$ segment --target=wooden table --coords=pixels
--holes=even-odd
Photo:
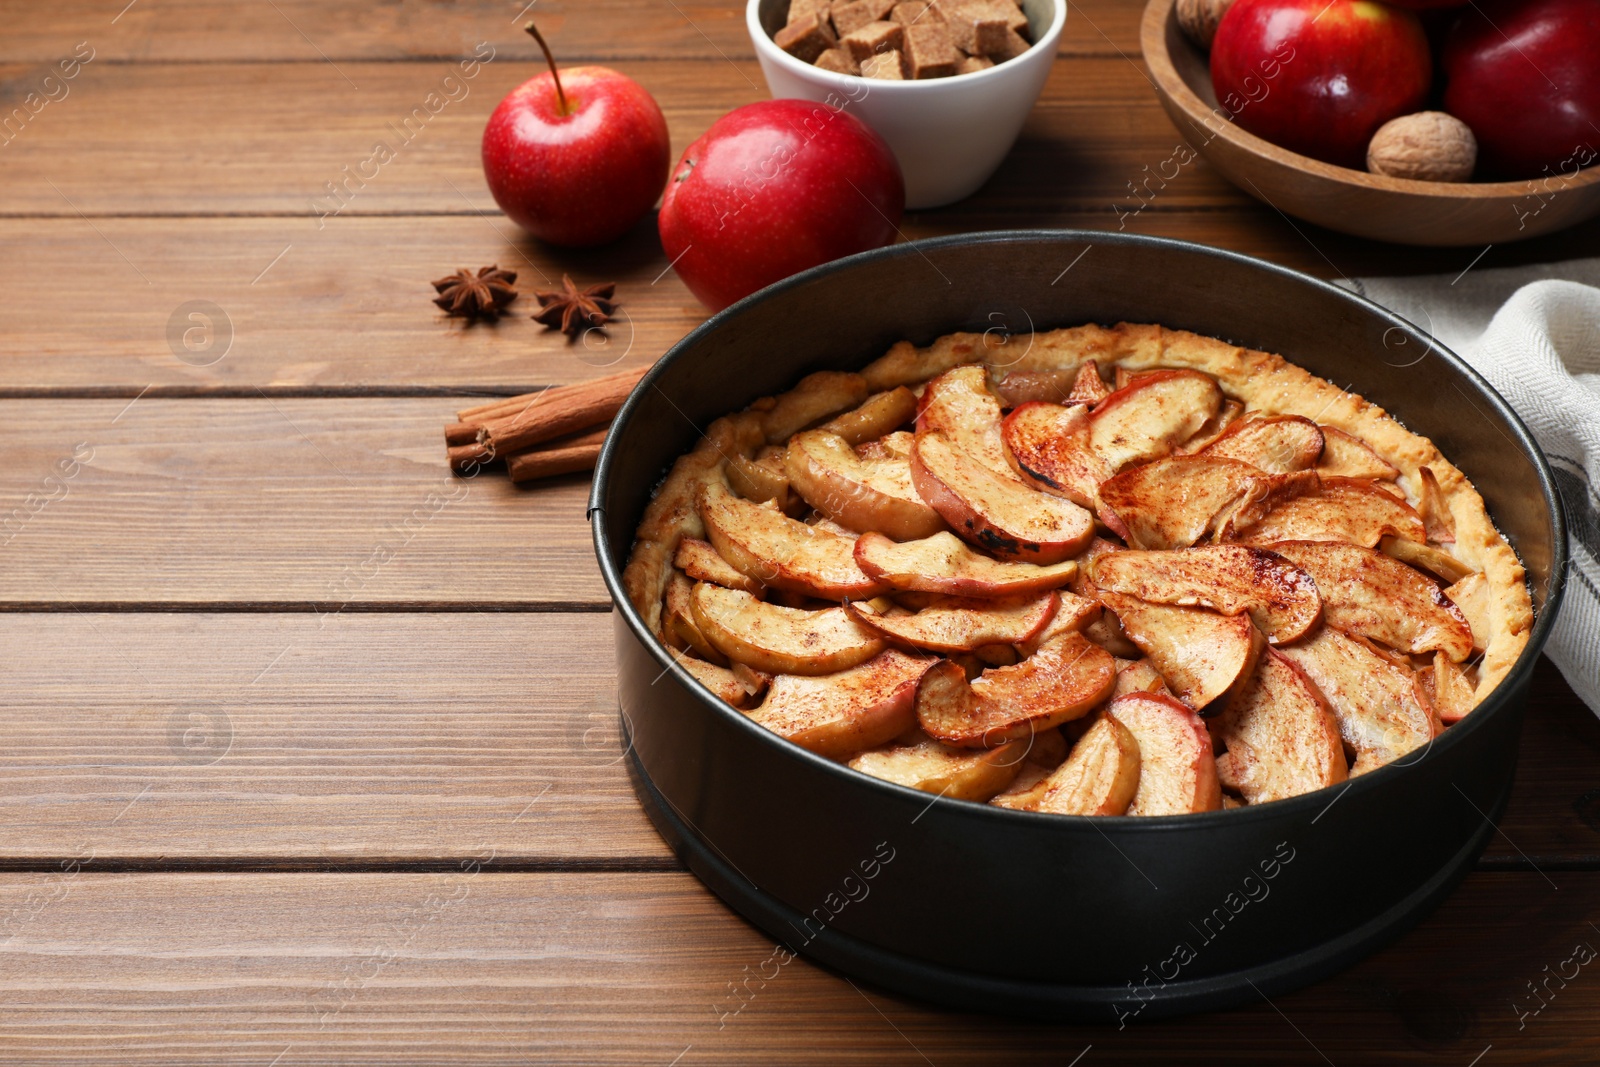
[[[0,35],[0,104],[13,115],[0,146],[0,545],[0,670],[6,696],[0,744],[0,1061],[24,1063],[925,1063],[1573,1063],[1593,1059],[1600,1034],[1600,971],[1552,978],[1578,944],[1600,945],[1600,727],[1547,664],[1539,671],[1511,810],[1479,868],[1437,913],[1392,947],[1320,986],[1233,1012],[1129,1029],[1043,1026],[930,1009],[797,960],[730,1014],[772,945],[687,875],[642,817],[618,758],[609,609],[589,548],[582,477],[519,492],[500,477],[450,478],[438,431],[467,397],[508,394],[648,363],[703,316],[663,258],[651,223],[604,251],[563,254],[527,241],[497,212],[480,175],[477,141],[492,104],[538,68],[516,2],[59,0],[7,6]],[[1093,0],[1073,9],[1052,80],[1003,172],[969,202],[907,219],[908,238],[998,227],[1074,226],[1186,237],[1327,275],[1472,269],[1593,252],[1600,226],[1521,246],[1424,252],[1351,240],[1280,218],[1196,163],[1141,205],[1131,190],[1179,144],[1137,59],[1136,4]],[[678,151],[726,109],[766,97],[737,0],[541,0],[529,5],[567,63],[598,60],[635,76],[660,98]],[[609,347],[569,347],[522,316],[467,330],[435,313],[429,278],[497,261],[530,282],[618,280],[625,313]],[[466,80],[454,64],[481,44],[491,59]],[[1027,937],[1027,915],[971,917]],[[77,54],[76,77],[47,83],[51,63]],[[369,165],[379,140],[394,158]]]

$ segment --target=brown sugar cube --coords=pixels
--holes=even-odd
[[[918,80],[954,76],[963,57],[950,42],[946,27],[941,24],[919,23],[904,28],[904,52],[908,76]]]
[[[814,14],[805,19],[788,25],[773,38],[780,48],[806,63],[814,62],[823,52],[835,46],[838,42],[824,17]]]
[[[944,23],[945,18],[941,10],[933,0],[908,0],[896,4],[891,14],[890,20],[909,26],[925,23]]]
[[[840,39],[840,43],[860,62],[874,55],[892,50],[898,50],[902,45],[905,28],[899,24],[885,21],[876,21],[860,28]]]
[[[887,20],[897,0],[849,0],[849,2],[836,3],[832,9],[833,26],[841,38],[873,22]]]
[[[981,11],[988,17],[1003,19],[1009,28],[1023,35],[1027,35],[1029,25],[1027,16],[1014,0],[934,0],[949,14],[952,10],[973,9]]]
[[[1006,43],[1006,34],[1012,32],[1003,16],[997,15],[987,9],[974,6],[961,9],[949,17],[950,37],[955,46],[968,55],[992,55],[1002,50]]]
[[[832,48],[822,53],[814,63],[817,68],[848,75],[857,75],[861,73],[860,66],[848,50],[843,48]]]
[[[1017,58],[1031,48],[1031,44],[1017,32],[1008,29],[1005,35],[1002,47],[986,54],[997,63]]]
[[[957,70],[957,74],[969,74],[994,67],[995,63],[991,59],[981,56],[964,56]]]
[[[880,54],[871,56],[861,62],[860,67],[861,74],[864,78],[883,80],[905,80],[901,64],[901,57],[899,51],[890,51]]]
[[[805,20],[814,15],[820,15],[827,19],[831,0],[791,0],[786,17],[786,26]]]

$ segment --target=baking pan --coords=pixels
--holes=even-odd
[[[1333,973],[1406,930],[1448,894],[1478,858],[1509,795],[1529,679],[1559,606],[1566,561],[1565,527],[1550,470],[1524,425],[1482,378],[1416,326],[1338,287],[1248,257],[1179,241],[1096,232],[1020,230],[908,243],[840,260],[771,286],[712,318],[677,344],[640,383],[614,422],[596,469],[589,514],[600,568],[614,601],[620,711],[637,792],[662,835],[703,883],[788,949],[893,990],[962,1009],[1123,1025],[1270,996]],[[1022,812],[934,796],[872,778],[804,751],[751,722],[696,683],[649,633],[619,584],[643,506],[675,457],[690,448],[710,421],[820,369],[857,369],[902,338],[923,344],[957,329],[1015,334],[1089,322],[1156,322],[1275,352],[1373,401],[1434,442],[1476,485],[1527,569],[1537,619],[1526,651],[1492,696],[1421,752],[1329,789],[1266,805],[1187,816],[1095,819]]]

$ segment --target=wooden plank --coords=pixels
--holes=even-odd
[[[470,52],[481,40],[491,42],[500,54],[531,61],[538,58],[537,48],[520,30],[529,17],[536,19],[563,63],[661,57],[709,59],[754,57],[740,0],[540,0],[535,4],[463,0],[445,6],[409,0],[375,6],[347,0],[288,0],[242,8],[221,0],[178,0],[122,6],[89,0],[71,0],[51,6],[27,5],[8,17],[7,33],[0,41],[0,62],[47,63],[70,51],[79,40],[90,40],[100,61],[286,60],[319,61],[422,59]],[[1112,0],[1071,3],[1061,46],[1066,54],[1137,55],[1139,5]]]
[[[326,63],[96,64],[85,66],[69,96],[40,110],[4,148],[7,183],[5,215],[283,213],[284,243],[327,235],[336,209],[341,215],[494,211],[495,205],[482,178],[479,148],[484,122],[501,96],[535,72],[533,63],[497,60],[485,65],[431,116],[422,104],[455,68],[443,62],[352,64],[346,74]],[[1055,208],[1102,209],[1172,155],[1177,137],[1139,64],[1120,57],[1058,59],[1027,131],[1050,150],[1017,168],[1033,198],[1046,197]],[[769,96],[758,67],[752,61],[636,60],[617,64],[659,97],[678,153],[728,109]],[[1215,173],[1195,165],[1160,194],[1165,208],[1246,200]],[[74,165],[85,145],[93,145],[94,166]],[[14,67],[0,67],[0,79],[25,73]],[[374,152],[380,142],[394,155],[386,162]],[[328,184],[345,186],[337,197]]]
[[[280,218],[130,219],[0,219],[0,246],[29,249],[28,255],[0,257],[0,288],[11,297],[0,304],[0,395],[190,393],[450,391],[512,394],[650,363],[705,317],[645,228],[610,250],[566,255],[516,238],[503,216],[480,217],[344,217],[305,241]],[[1233,249],[1323,276],[1462,271],[1481,250],[1402,250],[1289,223],[1265,209],[1243,204],[1217,210],[1162,211],[1159,202],[1136,215],[1123,204],[1125,232],[1184,239]],[[618,281],[621,315],[612,330],[572,343],[530,321],[532,297],[521,297],[514,316],[494,326],[463,327],[438,313],[428,281],[459,267],[492,263],[516,269],[524,290],[540,289],[566,271],[582,282]],[[1099,209],[1070,212],[1038,196],[1021,208],[1020,180],[1007,174],[965,205],[912,217],[903,228],[909,238],[985,229],[1048,227],[1118,230],[1111,191]],[[1600,222],[1556,238],[1491,249],[1473,269],[1575,255],[1600,240]],[[1069,165],[1031,136],[1018,150],[1019,157],[1040,154],[1040,170]],[[213,333],[188,333],[196,299],[212,302]]]
[[[446,468],[442,430],[458,403],[449,399],[160,400],[0,401],[0,517],[6,564],[0,571],[0,605],[121,603],[290,605],[327,612],[380,604],[392,607],[549,607],[608,604],[592,556],[585,515],[588,478],[573,475],[519,491],[501,472],[455,479]]]
[[[644,818],[628,782],[616,725],[612,626],[609,614],[64,614],[0,615],[0,660],[6,664],[7,714],[0,721],[0,863],[52,864],[91,849],[102,863],[451,863],[476,848],[492,848],[503,864],[671,864],[671,856]],[[1545,663],[1530,708],[1513,802],[1484,860],[1489,865],[1600,866],[1600,725]]]
[[[0,658],[5,664],[7,714],[0,721],[0,862],[47,862],[91,852],[105,862],[454,863],[460,855],[491,848],[503,864],[676,863],[640,810],[628,781],[617,721],[610,614],[65,614],[0,615]]]
[[[1564,875],[1557,892],[1535,874],[1477,874],[1399,944],[1318,985],[1232,1011],[1151,1025],[1048,1025],[929,1008],[795,959],[780,966],[771,941],[731,914],[686,874],[500,874],[491,863],[435,875],[105,875],[88,869],[0,877],[0,899],[13,917],[0,954],[0,1049],[10,1062],[151,1064],[466,1063],[938,1065],[1112,1063],[1430,1064],[1590,1062],[1600,1035],[1600,981],[1572,962],[1574,947],[1600,941],[1589,922],[1600,874]],[[1539,1005],[1524,984],[1548,981],[1544,1009],[1520,1016]]]

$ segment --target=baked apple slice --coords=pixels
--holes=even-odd
[[[847,604],[847,608],[862,626],[918,648],[939,652],[971,652],[992,645],[1020,644],[1036,637],[1057,613],[1060,597],[1053,591],[1024,598],[1003,599],[945,598],[913,614],[876,613],[861,605]]]
[[[859,623],[843,606],[811,611],[765,603],[748,593],[699,582],[689,599],[694,620],[703,637],[725,657],[772,674],[828,675],[866,661],[882,651],[886,643],[876,631]]]
[[[1430,467],[1421,466],[1418,473],[1419,491],[1417,510],[1423,521],[1428,541],[1439,544],[1452,544],[1455,540],[1454,519],[1446,504],[1436,477]]]
[[[1321,597],[1310,575],[1282,557],[1263,549],[1238,545],[1211,545],[1185,549],[1158,551],[1131,550],[1107,554],[1095,562],[1091,578],[1098,589],[1132,596],[1147,603],[1203,607],[1230,616],[1246,612],[1271,643],[1293,641],[1310,631],[1321,617]]]
[[[790,592],[834,600],[870,598],[888,590],[887,585],[863,573],[854,560],[855,539],[789,518],[775,509],[740,498],[717,482],[702,487],[698,496],[699,508],[710,542],[720,556],[740,572],[763,584]]]
[[[1151,693],[1125,695],[1110,704],[1103,715],[1122,724],[1137,742],[1140,757],[1138,787],[1125,814],[1132,816],[1154,816],[1192,813],[1220,809],[1222,800],[1211,738],[1204,721],[1196,713],[1173,698]]]
[[[1220,784],[1239,794],[1252,805],[1307,793],[1345,780],[1349,774],[1336,717],[1319,690],[1296,665],[1273,649],[1266,650],[1249,682],[1211,725],[1226,746],[1226,752],[1216,760]]]
[[[665,596],[663,616],[669,643],[692,651],[701,658],[719,666],[728,666],[728,660],[718,648],[711,643],[700,628],[693,614],[693,584],[684,574],[675,572],[669,581]]]
[[[863,753],[849,762],[852,768],[875,777],[915,789],[961,800],[986,801],[1010,785],[1025,762],[1027,741],[1016,741],[991,749],[954,748],[924,734],[913,741]]]
[[[1114,473],[1130,463],[1142,462],[1168,454],[1178,444],[1194,436],[1221,408],[1223,397],[1214,378],[1194,370],[1164,370],[1138,375],[1094,407],[1089,418],[1088,447],[1106,462]]]
[[[901,543],[874,532],[862,533],[855,546],[855,558],[862,571],[896,589],[981,598],[1003,598],[1039,592],[1067,585],[1078,572],[1077,562],[1070,560],[1045,566],[1032,564],[997,561],[974,551],[953,534],[945,531],[924,539]]]
[[[1015,650],[1025,657],[1033,654],[1045,643],[1067,633],[1086,633],[1103,614],[1101,606],[1098,601],[1063,590],[1056,593],[1059,605],[1047,623],[1038,633],[1023,641],[1014,643]]]
[[[1116,614],[1127,636],[1145,655],[1179,700],[1197,711],[1205,708],[1248,680],[1266,642],[1248,615],[1223,616],[1202,608],[1150,604],[1130,596],[1102,591],[1099,598],[1105,607]]]
[[[863,751],[886,744],[916,724],[917,682],[934,660],[887,649],[866,662],[834,674],[819,676],[776,675],[762,704],[748,714],[753,721],[808,750],[831,759],[847,759]]]
[[[1399,477],[1399,470],[1387,461],[1360,439],[1334,427],[1322,426],[1324,447],[1316,468],[1322,476],[1332,478],[1342,477],[1394,481]]]
[[[1125,814],[1136,796],[1141,776],[1140,749],[1136,738],[1123,723],[1111,715],[1100,716],[1075,744],[1065,762],[1048,776],[1034,810],[1064,815],[1113,816]]]
[[[891,444],[867,459],[857,453],[841,435],[814,429],[791,437],[785,458],[789,485],[812,507],[843,526],[859,531],[874,530],[897,540],[911,540],[930,536],[945,529],[940,515],[921,499],[913,485],[908,458],[895,455]]]
[[[1486,649],[1492,634],[1492,619],[1490,608],[1489,586],[1486,577],[1481,573],[1475,572],[1459,580],[1445,589],[1445,595],[1460,611],[1467,620],[1472,633],[1474,652],[1481,653]]]
[[[1218,457],[1182,456],[1159,459],[1116,475],[1099,486],[1099,497],[1105,511],[1115,518],[1132,546],[1148,549],[1181,548],[1196,544],[1229,523],[1245,505],[1303,490],[1316,477],[1305,473],[1273,477],[1242,461]]]
[[[946,659],[930,669],[919,684],[916,702],[917,719],[926,733],[956,747],[991,748],[1082,716],[1107,698],[1115,685],[1115,665],[1111,655],[1079,634],[1065,634],[1041,646],[1033,656],[1014,666],[987,669],[970,683],[961,666]]]
[[[1073,502],[1033,490],[1008,469],[1002,476],[957,447],[951,439],[938,432],[918,433],[911,461],[911,474],[918,493],[961,537],[1002,559],[1040,564],[1057,563],[1078,553],[1095,533],[1091,514]]]
[[[1324,448],[1323,433],[1314,421],[1297,415],[1277,415],[1252,417],[1235,422],[1214,441],[1201,450],[1197,454],[1240,460],[1269,473],[1281,474],[1314,468]]]
[[[931,380],[923,393],[916,423],[916,435],[919,440],[926,434],[940,433],[956,448],[996,474],[1010,477],[1011,471],[1001,440],[1001,409],[999,401],[988,389],[985,370],[980,364],[954,367]]]
[[[1436,652],[1433,664],[1416,672],[1416,686],[1419,704],[1433,708],[1443,724],[1450,725],[1460,721],[1477,705],[1476,688],[1461,665],[1452,662],[1441,652]]]
[[[1375,549],[1335,542],[1291,541],[1274,543],[1270,548],[1310,574],[1322,596],[1326,622],[1348,633],[1370,638],[1386,646],[1413,654],[1442,650],[1454,663],[1464,660],[1472,653],[1473,637],[1468,621],[1436,583],[1413,568]]]
[[[836,434],[853,447],[894,432],[909,424],[915,416],[919,398],[907,388],[902,386],[872,395],[857,408],[836,417],[823,424],[819,429]]]
[[[1147,660],[1141,659],[1128,661],[1117,659],[1118,670],[1113,697],[1119,697],[1133,693],[1153,692],[1171,696],[1163,678]]]
[[[1403,756],[1428,743],[1442,728],[1431,708],[1417,700],[1413,672],[1331,626],[1324,626],[1311,640],[1278,650],[1309,677],[1334,710],[1343,743],[1357,755],[1349,770],[1352,776],[1363,774]]]
[[[1419,542],[1427,541],[1421,517],[1406,503],[1366,479],[1322,478],[1318,490],[1277,503],[1259,522],[1237,524],[1233,537],[1244,543],[1262,545],[1288,540],[1339,541],[1374,548],[1385,535],[1393,535]]]
[[[1455,583],[1473,573],[1472,569],[1442,548],[1422,544],[1388,534],[1380,540],[1379,550],[1413,567],[1430,572],[1447,584]]]
[[[733,707],[742,709],[749,703],[750,694],[739,678],[729,668],[713,664],[676,649],[669,649],[676,662],[719,699]]]
[[[1196,434],[1178,447],[1177,452],[1183,454],[1194,454],[1199,452],[1223,434],[1244,413],[1244,405],[1235,400],[1225,399],[1216,414],[1204,424]]]
[[[1110,465],[1089,447],[1089,409],[1083,405],[1068,406],[1041,402],[1028,402],[1020,405],[1007,416],[1002,425],[1002,438],[1017,471],[1031,484],[1044,491],[1063,496],[1083,507],[1092,509],[1098,506],[1098,486],[1115,473]]]
[[[727,469],[728,483],[739,496],[755,502],[776,501],[781,509],[788,510],[791,499],[789,481],[785,468],[784,449],[763,449],[766,455],[754,459],[735,454],[728,458]]]
[[[869,388],[865,379],[859,374],[835,371],[819,371],[805,376],[793,388],[777,397],[770,407],[761,413],[761,429],[770,445],[779,445],[788,440],[793,434],[826,418],[859,406],[867,399]]]
[[[691,579],[710,582],[731,589],[739,589],[759,596],[763,589],[762,584],[739,571],[721,557],[708,542],[695,538],[685,537],[679,543],[674,560],[675,565]]]

